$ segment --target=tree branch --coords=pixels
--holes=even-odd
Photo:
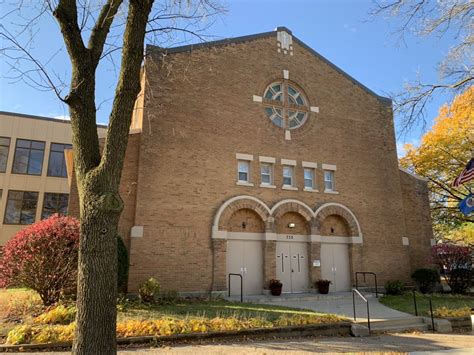
[[[91,52],[93,63],[97,66],[101,57],[108,33],[109,33],[111,25],[123,0],[108,0],[106,4],[102,8],[98,18],[91,32],[91,35],[88,43],[88,47]]]
[[[56,8],[53,12],[54,17],[58,20],[67,50],[69,54],[72,64],[80,67],[81,62],[84,58],[86,51],[78,24],[77,19],[77,8],[75,0],[60,0]]]

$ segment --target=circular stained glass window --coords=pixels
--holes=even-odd
[[[274,124],[282,128],[289,129],[294,129],[303,125],[309,114],[308,102],[301,91],[289,83],[285,82],[274,82],[267,87],[264,94],[264,109],[267,116]]]

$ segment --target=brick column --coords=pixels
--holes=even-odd
[[[265,290],[268,286],[269,279],[276,279],[276,241],[270,240],[263,242],[263,272],[264,280],[263,280]]]
[[[321,248],[321,244],[319,243],[310,243],[310,267],[309,265],[310,275],[311,287],[314,287],[314,282],[319,279],[321,278],[321,267],[315,267],[312,265],[312,261],[315,260],[321,260],[321,254],[320,256]]]
[[[224,239],[212,239],[213,247],[213,254],[214,261],[213,276],[214,280],[213,285],[213,291],[224,291],[227,289],[226,272],[226,251],[227,241]]]

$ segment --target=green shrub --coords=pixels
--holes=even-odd
[[[117,243],[118,261],[118,292],[126,292],[128,279],[129,265],[129,257],[127,249],[121,237],[117,235],[117,239],[118,245]]]
[[[416,270],[411,276],[414,281],[415,281],[420,292],[424,294],[433,292],[436,285],[439,281],[439,274],[437,270],[425,268],[421,268]]]
[[[143,302],[150,303],[156,302],[155,301],[155,297],[158,293],[160,288],[160,285],[156,279],[152,278],[150,278],[140,286],[139,290],[139,294],[140,298]]]
[[[395,281],[387,281],[385,284],[385,290],[387,295],[401,295],[405,286],[403,282],[398,280],[393,280]]]

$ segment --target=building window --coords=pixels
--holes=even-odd
[[[4,137],[0,137],[0,172],[3,173],[7,170],[6,169],[8,158],[10,143],[10,138]]]
[[[303,125],[309,115],[308,101],[304,96],[301,90],[286,80],[281,82],[274,82],[267,87],[264,94],[264,109],[267,116],[273,123],[279,127],[287,129],[294,129]]]
[[[56,213],[63,215],[67,215],[68,205],[68,201],[69,195],[61,193],[45,193],[44,196],[43,207],[41,217],[43,219],[45,219]]]
[[[304,188],[307,189],[314,189],[314,169],[309,168],[305,168],[304,171]]]
[[[325,191],[335,191],[334,176],[334,171],[324,171],[324,175]]]
[[[27,140],[21,139],[17,139],[16,144],[15,154],[12,171],[13,173],[22,174],[37,175],[41,175],[42,171],[42,167],[44,154],[45,142]]]
[[[289,186],[293,187],[294,175],[294,170],[293,166],[283,166],[283,186]]]
[[[67,171],[65,159],[64,154],[64,150],[73,148],[71,144],[65,144],[51,143],[47,175],[54,177],[67,177]]]
[[[250,169],[250,165],[248,161],[238,161],[238,181],[241,182],[250,182],[249,177],[250,177],[249,173]]]
[[[4,219],[4,224],[19,224],[23,225],[32,224],[35,220],[36,211],[38,196],[38,192],[21,191],[17,191],[9,190],[8,195]]]
[[[261,184],[266,185],[272,185],[272,165],[270,164],[262,164],[261,167]]]

